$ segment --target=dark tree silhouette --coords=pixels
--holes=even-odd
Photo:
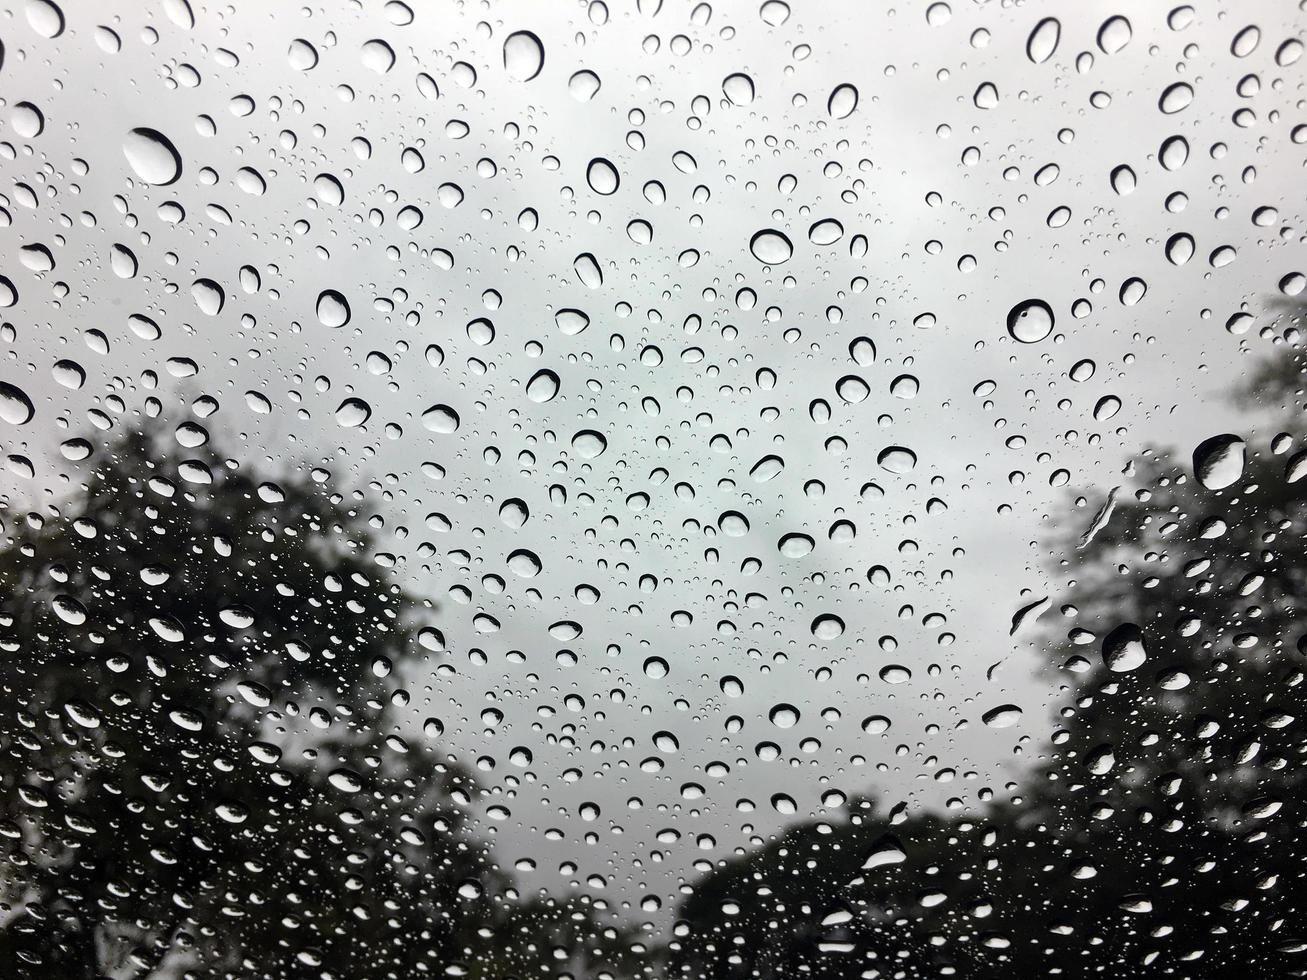
[[[526,975],[556,961],[555,951],[595,964],[623,945],[597,931],[589,911],[573,903],[521,900],[466,825],[476,788],[461,768],[406,735],[390,717],[408,698],[396,682],[433,637],[412,623],[419,604],[371,564],[372,544],[359,520],[308,480],[268,480],[211,452],[179,460],[150,432],[136,432],[100,450],[82,487],[43,516],[10,514],[0,565],[0,796],[6,861],[0,867],[0,959],[6,976],[408,977],[452,971],[473,977]]]
[[[976,815],[887,817],[860,800],[842,824],[796,826],[764,848],[702,878],[679,910],[684,922],[665,952],[670,975],[721,978],[986,977],[1038,976],[1279,977],[1307,975],[1304,781],[1304,632],[1307,628],[1307,480],[1300,480],[1303,395],[1299,363],[1292,355],[1269,363],[1236,395],[1265,409],[1290,412],[1284,434],[1247,445],[1248,463],[1236,484],[1217,491],[1199,485],[1189,461],[1149,455],[1105,525],[1082,551],[1064,535],[1050,551],[1068,588],[1057,600],[1074,608],[1074,619],[1046,642],[1050,665],[1065,670],[1052,737],[1012,800]]]

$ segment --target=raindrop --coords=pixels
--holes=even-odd
[[[774,229],[765,229],[755,233],[752,237],[749,244],[750,251],[758,261],[766,265],[778,265],[788,261],[793,256],[793,247],[789,238],[783,233]]]
[[[1123,623],[1112,630],[1103,640],[1102,653],[1105,665],[1113,672],[1121,673],[1133,671],[1145,662],[1147,655],[1144,637],[1139,627],[1132,623]]]
[[[20,388],[7,382],[0,381],[0,419],[14,426],[22,426],[31,420],[35,413],[34,407],[28,395]]]
[[[1161,112],[1168,115],[1178,113],[1190,105],[1194,96],[1194,91],[1190,85],[1183,82],[1178,82],[1166,87],[1159,100],[1159,108]]]
[[[307,40],[299,38],[292,41],[288,49],[287,58],[290,67],[298,71],[310,71],[318,64],[319,58],[316,48]]]
[[[1048,17],[1039,21],[1031,32],[1027,39],[1026,50],[1029,60],[1036,64],[1041,64],[1047,61],[1056,51],[1060,41],[1061,29],[1060,23],[1056,18]]]
[[[191,288],[192,296],[201,312],[209,316],[217,316],[221,311],[225,302],[225,293],[221,286],[211,279],[202,278],[194,281]]]
[[[359,398],[350,397],[342,401],[335,413],[336,420],[341,427],[351,428],[361,426],[367,422],[371,414],[371,409],[367,402]]]
[[[543,44],[538,36],[531,32],[523,30],[512,33],[505,40],[503,46],[503,62],[506,71],[511,78],[524,82],[530,81],[539,75],[544,66],[545,52]]]
[[[174,183],[180,176],[182,169],[181,158],[171,142],[161,133],[156,130],[143,127],[130,130],[122,145],[123,153],[137,177],[148,184],[164,186]]]
[[[850,116],[857,109],[859,98],[858,89],[851,84],[845,83],[837,86],[831,93],[828,99],[827,108],[828,113],[833,119],[842,120]]]
[[[555,398],[560,388],[560,378],[554,371],[547,369],[541,369],[534,374],[526,385],[526,393],[529,400],[539,404],[547,403]]]
[[[891,473],[904,474],[911,472],[915,467],[917,462],[917,456],[912,450],[898,446],[891,446],[884,449],[878,454],[877,461],[880,466]]]
[[[789,5],[783,0],[765,0],[759,10],[759,16],[766,25],[773,27],[778,27],[782,25],[789,19],[791,12]]]
[[[1022,343],[1032,344],[1043,340],[1051,334],[1054,326],[1054,316],[1051,308],[1044,300],[1034,299],[1027,299],[1012,307],[1007,316],[1007,330],[1014,339]]]
[[[437,404],[427,409],[420,419],[425,430],[440,434],[451,434],[457,431],[460,425],[460,418],[458,414],[452,407],[442,404]]]
[[[40,36],[49,39],[57,38],[62,34],[65,28],[65,20],[62,10],[51,0],[28,0],[26,8],[26,15],[29,26]]]
[[[365,42],[361,48],[361,60],[363,65],[369,69],[379,74],[388,73],[395,64],[396,58],[394,51],[388,43],[380,39],[372,39]]]
[[[1104,21],[1097,32],[1097,44],[1103,52],[1110,55],[1121,51],[1130,41],[1132,37],[1132,28],[1130,23],[1124,16],[1113,16]]]
[[[1192,464],[1195,477],[1204,488],[1211,490],[1224,489],[1236,483],[1242,476],[1245,465],[1245,441],[1234,434],[1223,434],[1207,438],[1194,449]]]
[[[784,462],[781,457],[774,455],[768,455],[759,460],[750,470],[750,476],[757,482],[761,483],[770,481],[781,473],[784,468]]]
[[[1009,728],[1017,724],[1021,720],[1022,712],[1020,707],[1010,704],[1004,704],[985,712],[982,716],[983,723],[989,727],[997,729]]]
[[[71,390],[78,390],[84,385],[86,378],[86,373],[82,366],[75,361],[67,359],[59,359],[52,365],[52,375],[55,381],[62,386]]]
[[[561,309],[555,313],[555,323],[560,332],[566,336],[574,336],[580,334],[589,326],[590,320],[589,316],[582,311],[574,309]]]
[[[601,81],[598,75],[592,71],[583,69],[576,72],[569,78],[568,89],[573,98],[580,102],[589,102],[601,89]]]
[[[802,558],[811,553],[815,546],[815,541],[810,535],[795,532],[783,535],[778,542],[778,551],[782,556],[793,559]]]
[[[912,374],[902,374],[893,379],[890,386],[890,392],[893,396],[905,399],[914,399],[919,391],[919,380]]]
[[[820,246],[827,246],[835,244],[842,238],[844,231],[842,224],[834,219],[823,219],[811,225],[808,232],[809,240],[814,244]]]
[[[596,157],[591,160],[587,167],[586,176],[587,182],[592,190],[596,193],[605,196],[613,195],[620,186],[620,178],[614,165],[604,157]]]
[[[598,262],[593,254],[587,252],[579,254],[574,260],[573,265],[575,273],[582,284],[592,289],[597,289],[603,285],[603,274]]]
[[[333,289],[326,289],[319,294],[316,305],[316,314],[320,323],[325,326],[336,328],[344,326],[349,322],[351,314],[349,303],[341,293]]]
[[[839,637],[845,632],[845,623],[841,618],[833,614],[823,614],[816,617],[812,622],[810,628],[812,635],[819,640],[828,641]]]
[[[794,727],[800,719],[800,711],[792,705],[785,703],[780,703],[771,708],[768,716],[771,723],[778,728],[787,729]]]
[[[603,454],[607,447],[607,440],[602,434],[593,430],[582,430],[572,437],[571,443],[578,456],[584,459],[593,459]]]
[[[723,91],[727,99],[735,106],[742,106],[749,105],[755,99],[755,89],[753,80],[747,75],[742,73],[733,73],[724,79],[722,85]]]

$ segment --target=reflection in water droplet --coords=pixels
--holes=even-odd
[[[511,78],[524,82],[529,81],[538,76],[543,68],[545,59],[545,48],[539,37],[532,32],[523,30],[512,33],[505,40],[503,46],[503,62],[506,72]]]
[[[335,415],[338,424],[347,428],[361,426],[367,422],[371,414],[371,408],[364,400],[357,398],[348,398],[343,400],[337,409]]]
[[[878,455],[877,460],[880,466],[891,473],[904,474],[911,472],[915,467],[917,462],[917,455],[907,447],[891,446],[882,450]]]
[[[1130,22],[1123,16],[1118,16],[1109,17],[1100,27],[1097,34],[1097,44],[1102,51],[1107,54],[1114,54],[1122,50],[1130,41],[1132,37],[1132,28]]]
[[[1060,40],[1061,30],[1060,22],[1056,18],[1048,17],[1039,21],[1029,35],[1027,41],[1026,50],[1029,60],[1036,64],[1041,64],[1047,61],[1056,51]]]
[[[1194,96],[1194,91],[1189,84],[1182,82],[1176,82],[1166,88],[1159,99],[1159,110],[1165,114],[1174,114],[1182,111],[1190,105]]]
[[[1022,712],[1020,707],[1010,704],[1004,704],[989,710],[982,715],[982,722],[991,728],[1000,729],[1011,727],[1017,724],[1021,720]]]
[[[1246,447],[1244,439],[1232,434],[1222,434],[1205,439],[1193,451],[1192,465],[1195,477],[1202,486],[1210,490],[1220,490],[1232,486],[1241,478],[1245,467]]]
[[[606,196],[614,194],[620,186],[620,179],[615,166],[608,159],[601,157],[597,157],[592,159],[588,165],[586,173],[587,183],[595,193]]]
[[[318,65],[319,58],[316,48],[307,40],[299,38],[292,41],[287,52],[287,61],[294,70],[301,71],[309,71]]]
[[[132,169],[141,180],[152,185],[165,186],[173,183],[181,176],[182,160],[170,140],[157,130],[142,127],[130,130],[123,143],[123,153]]]
[[[850,84],[845,83],[837,86],[831,93],[828,99],[827,108],[828,113],[833,119],[840,120],[847,118],[855,111],[858,105],[859,95],[857,88]]]
[[[812,552],[815,546],[815,541],[811,536],[796,532],[783,535],[778,542],[778,551],[785,557],[795,559],[804,557]]]
[[[569,77],[568,88],[570,93],[578,102],[589,102],[600,90],[602,86],[601,79],[595,72],[584,69],[576,72]]]
[[[34,406],[26,392],[14,385],[7,382],[0,381],[0,419],[14,426],[24,425],[31,420],[35,413]]]
[[[1045,339],[1052,333],[1055,321],[1051,307],[1040,299],[1029,299],[1012,306],[1007,318],[1007,330],[1012,337],[1022,343],[1036,343]]]
[[[823,614],[818,616],[813,620],[810,628],[813,636],[820,640],[826,641],[837,638],[845,632],[845,623],[840,617],[833,614]]]
[[[789,238],[783,233],[774,229],[765,229],[755,233],[752,237],[749,244],[750,251],[758,261],[768,265],[778,265],[788,261],[793,256],[793,247]]]
[[[893,379],[890,386],[890,394],[903,399],[914,399],[918,393],[920,386],[919,380],[912,374],[902,374]]]
[[[343,326],[349,322],[351,314],[349,303],[341,293],[333,289],[326,289],[319,294],[316,305],[316,314],[320,323],[328,327],[338,328]]]
[[[209,316],[217,316],[221,311],[225,302],[225,293],[222,287],[211,279],[202,278],[194,281],[191,288],[192,296],[201,312]]]
[[[791,12],[789,5],[783,0],[766,0],[759,9],[759,16],[766,25],[773,27],[778,27],[782,25],[789,19]]]
[[[451,434],[457,431],[460,425],[460,418],[458,414],[452,407],[442,404],[437,404],[427,409],[423,414],[421,419],[423,427],[429,431],[440,434]]]
[[[811,225],[808,234],[809,240],[814,244],[820,246],[828,246],[836,243],[842,238],[844,231],[842,224],[836,219],[823,219]]]
[[[784,470],[784,462],[781,457],[774,455],[769,455],[759,460],[750,470],[750,476],[757,482],[767,482],[779,475]]]
[[[551,401],[558,393],[560,385],[560,378],[554,371],[547,369],[541,369],[535,373],[526,385],[526,395],[533,402],[542,404]]]
[[[1121,673],[1133,671],[1142,665],[1147,658],[1147,654],[1144,636],[1139,627],[1132,623],[1123,623],[1112,630],[1103,640],[1102,651],[1104,662],[1111,671]]]
[[[753,80],[748,75],[741,73],[733,73],[725,78],[722,84],[723,92],[730,103],[736,106],[747,106],[755,99],[755,88]]]
[[[800,711],[792,705],[785,703],[780,703],[770,709],[768,717],[773,725],[782,729],[788,729],[794,727],[800,719]]]
[[[600,456],[607,448],[607,439],[600,433],[593,430],[582,430],[573,436],[571,442],[573,448],[582,459],[594,459]]]

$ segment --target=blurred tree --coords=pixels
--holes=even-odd
[[[10,516],[0,560],[0,829],[8,851],[0,868],[0,962],[5,976],[231,976],[407,977],[450,970],[474,977],[534,974],[563,946],[599,962],[611,947],[583,907],[521,900],[465,825],[476,790],[463,770],[425,745],[411,745],[392,716],[408,696],[393,684],[416,645],[438,650],[444,643],[432,628],[415,629],[415,599],[377,574],[368,533],[341,503],[307,481],[272,482],[214,453],[178,461],[155,435],[138,431],[101,450],[84,485],[45,515]]]
[[[1150,454],[1134,475],[1139,491],[1118,503],[1096,535],[1079,550],[1080,525],[1050,550],[1068,585],[1058,600],[1072,609],[1073,629],[1048,641],[1049,664],[1064,670],[1053,736],[1011,801],[954,817],[881,815],[864,800],[849,808],[847,823],[797,825],[766,847],[702,878],[678,910],[683,922],[665,953],[670,975],[723,978],[1113,976],[1190,978],[1307,976],[1301,911],[1307,903],[1304,666],[1307,588],[1307,500],[1303,497],[1299,368],[1293,354],[1265,367],[1237,397],[1257,396],[1259,408],[1288,411],[1287,433],[1246,446],[1247,464],[1238,480],[1223,490],[1206,489],[1190,467]]]

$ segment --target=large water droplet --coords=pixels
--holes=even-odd
[[[1027,299],[1012,307],[1007,317],[1007,330],[1014,339],[1022,343],[1036,343],[1045,339],[1052,333],[1055,321],[1052,309],[1045,301],[1037,299]]]
[[[601,157],[596,157],[591,160],[587,167],[586,175],[587,183],[595,193],[605,196],[613,195],[620,186],[620,179],[616,168],[608,159]]]
[[[429,431],[440,434],[451,434],[457,431],[460,425],[460,418],[458,414],[452,407],[442,404],[438,404],[429,408],[423,413],[421,420],[423,427]]]
[[[1036,64],[1040,64],[1048,60],[1056,51],[1060,40],[1061,28],[1060,22],[1056,18],[1048,17],[1039,21],[1028,37],[1026,50],[1029,60]]]
[[[751,77],[743,73],[733,73],[725,78],[722,84],[723,92],[728,100],[735,106],[742,106],[749,105],[755,98],[755,86]]]
[[[133,129],[127,134],[122,147],[126,159],[138,178],[149,184],[160,186],[172,184],[179,178],[182,171],[182,162],[180,156],[169,139],[156,130],[143,127]]]
[[[778,265],[788,261],[793,256],[793,246],[790,240],[784,233],[774,229],[765,229],[757,232],[752,236],[749,245],[750,251],[758,261],[768,265]]]
[[[1104,663],[1111,671],[1121,673],[1133,671],[1142,665],[1147,657],[1144,635],[1137,625],[1131,623],[1123,623],[1111,631],[1103,640],[1102,651]]]
[[[607,447],[607,439],[600,433],[593,430],[582,430],[573,436],[571,443],[578,456],[584,459],[593,459],[603,454]]]
[[[20,388],[7,382],[0,381],[0,418],[12,425],[18,426],[23,425],[30,421],[34,415],[34,407],[28,395]]]
[[[840,120],[847,118],[855,111],[858,105],[859,95],[857,88],[850,84],[845,83],[837,86],[831,93],[828,99],[827,109],[828,113],[833,119]]]
[[[908,448],[896,446],[890,446],[880,452],[877,459],[878,463],[887,471],[898,474],[905,474],[910,472],[915,468],[917,461],[916,454]]]
[[[1233,434],[1222,434],[1204,440],[1193,450],[1193,472],[1199,483],[1208,490],[1218,490],[1226,488],[1237,482],[1243,474],[1246,456],[1246,446],[1243,439]]]
[[[526,385],[526,394],[530,401],[537,403],[545,403],[551,401],[558,393],[560,386],[559,376],[553,371],[548,369],[541,369],[534,374]]]
[[[316,305],[316,314],[319,320],[324,326],[336,328],[341,327],[349,322],[351,314],[349,303],[341,293],[333,289],[326,289],[319,294]]]
[[[351,397],[342,401],[335,414],[336,419],[339,425],[348,428],[360,426],[367,422],[371,414],[371,409],[367,402],[359,398]]]
[[[545,52],[543,44],[538,36],[531,32],[523,30],[512,33],[505,39],[503,47],[503,61],[505,69],[509,76],[519,81],[530,81],[540,74],[544,64]]]

